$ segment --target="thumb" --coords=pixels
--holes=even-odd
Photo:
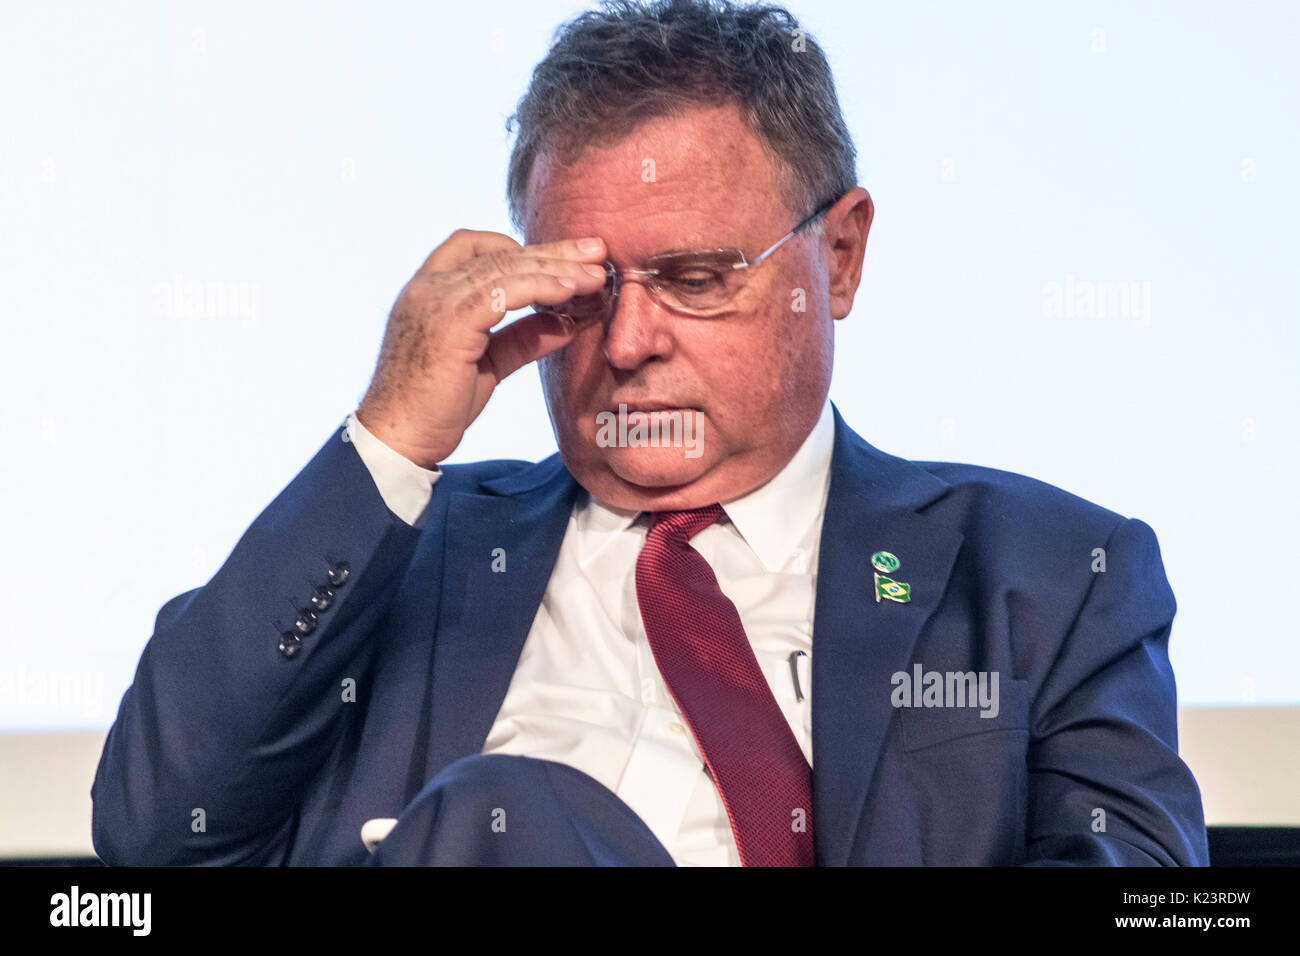
[[[600,320],[596,317],[579,326],[570,316],[549,312],[534,312],[491,334],[486,353],[487,357],[499,381],[525,365],[568,345],[580,330]]]

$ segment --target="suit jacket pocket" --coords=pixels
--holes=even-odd
[[[1026,680],[1007,680],[999,678],[996,716],[986,717],[977,699],[968,706],[908,707],[900,708],[901,749],[909,752],[970,736],[1007,731],[1028,731],[1028,719],[1031,702],[1030,682]]]

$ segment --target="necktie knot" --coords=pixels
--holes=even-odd
[[[725,513],[720,504],[712,504],[701,508],[678,511],[651,512],[649,535],[659,539],[670,537],[686,543],[697,534],[723,517]]]

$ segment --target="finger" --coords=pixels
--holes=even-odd
[[[457,229],[445,241],[432,251],[421,266],[420,271],[446,271],[466,261],[482,255],[500,251],[505,252],[521,250],[523,246],[511,237],[497,232],[462,229]]]
[[[542,257],[551,257],[581,261],[603,261],[607,256],[607,250],[604,242],[599,236],[591,236],[523,246],[524,250],[530,254]]]
[[[469,323],[479,331],[486,332],[498,323],[508,311],[539,305],[559,305],[578,295],[595,292],[604,285],[603,277],[588,276],[580,280],[536,272],[495,277],[466,287],[464,293],[453,305],[458,313],[469,318]]]
[[[580,326],[567,316],[550,313],[533,313],[510,324],[492,335],[485,354],[498,382],[525,365],[569,344],[577,333],[587,326],[600,320],[593,317]]]
[[[525,249],[518,252],[498,250],[462,263],[457,269],[466,278],[475,282],[492,279],[510,274],[539,272],[572,279],[586,286],[589,278],[603,283],[607,277],[604,263],[586,262],[558,257],[530,255]]]
[[[603,262],[607,253],[606,244],[598,237],[587,237],[523,246],[510,237],[499,233],[468,230],[458,230],[426,260],[426,266],[435,271],[443,271],[460,266],[471,274],[495,273],[500,274],[516,271],[512,263],[518,258],[526,257],[581,262]]]

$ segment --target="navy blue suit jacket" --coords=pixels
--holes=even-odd
[[[831,476],[816,586],[811,691],[816,854],[822,865],[1208,864],[1206,835],[1198,786],[1176,751],[1176,696],[1167,647],[1175,605],[1152,529],[1044,483],[1012,473],[964,464],[907,461],[875,449],[847,427],[837,410]],[[503,699],[555,562],[578,487],[557,454],[539,463],[500,461],[444,466],[421,530],[393,516],[341,428],[254,522],[210,582],[165,604],[109,734],[92,789],[94,846],[109,864],[352,864],[367,860],[359,829],[371,817],[397,817],[435,773],[458,758],[480,751]],[[999,672],[1000,714],[986,719],[976,707],[895,708],[893,675],[916,664],[928,671]],[[296,655],[285,658],[278,636],[338,560],[352,569]],[[912,585],[910,603],[875,600],[870,555],[891,550],[903,563],[896,576]],[[496,548],[506,551],[507,573],[491,570]],[[1096,548],[1105,550],[1105,571],[1094,570]]]

